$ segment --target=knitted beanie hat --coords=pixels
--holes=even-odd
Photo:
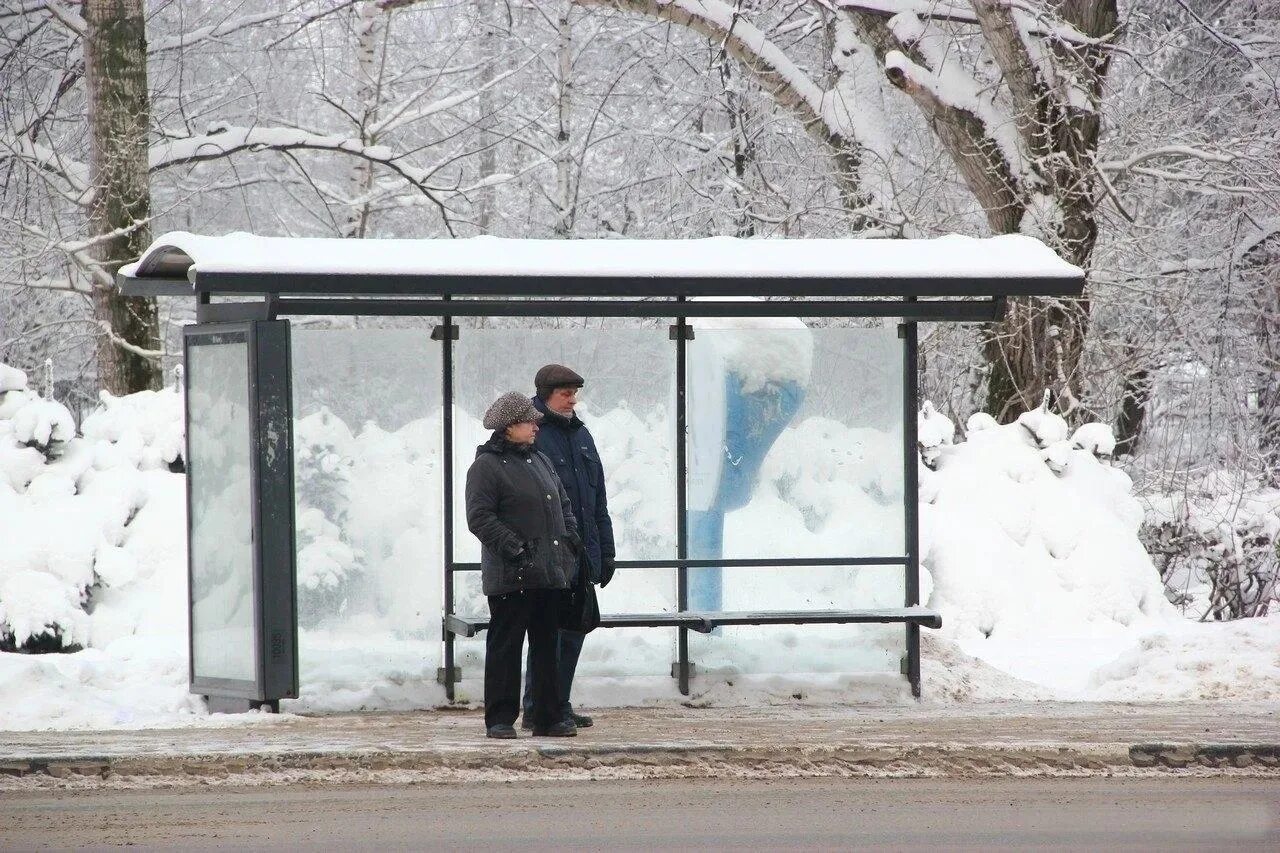
[[[512,391],[503,394],[493,402],[486,412],[483,419],[483,428],[490,430],[500,430],[517,423],[542,421],[543,414],[535,407],[529,398],[518,392]]]
[[[555,388],[566,387],[582,388],[584,384],[584,378],[568,367],[558,364],[547,364],[538,370],[535,376],[534,382],[537,395],[544,400],[548,400]]]

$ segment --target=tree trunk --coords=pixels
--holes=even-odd
[[[754,158],[754,143],[750,135],[748,108],[745,96],[736,88],[728,58],[722,54],[719,59],[722,90],[725,95],[725,105],[730,135],[732,139],[732,157],[729,166],[734,178],[733,194],[736,211],[735,237],[746,238],[755,236],[755,224],[751,214],[751,195],[746,189],[747,172]]]
[[[101,386],[116,395],[161,387],[162,369],[157,357],[160,346],[158,315],[155,298],[123,297],[113,282],[118,267],[140,256],[150,242],[150,201],[148,175],[149,94],[147,81],[145,25],[142,0],[84,0],[83,11],[85,22],[84,50],[90,133],[90,173],[94,191],[89,214],[90,233],[97,241],[92,252],[100,267],[94,278],[93,299],[95,318],[102,326],[96,353]]]
[[[1280,488],[1280,267],[1280,253],[1273,253],[1269,257],[1274,259],[1260,270],[1261,275],[1258,286],[1256,327],[1259,352],[1257,402],[1258,410],[1258,442],[1266,483],[1275,488]]]
[[[573,228],[574,212],[572,172],[572,154],[570,145],[572,108],[572,34],[569,3],[561,3],[557,24],[558,43],[556,84],[558,115],[556,165],[557,187],[555,196],[557,207],[555,233],[557,237],[569,237]]]
[[[497,54],[497,34],[494,20],[493,0],[474,0],[474,13],[480,25],[480,49],[481,65],[479,82],[482,89],[477,99],[478,115],[476,127],[480,137],[482,147],[479,153],[479,177],[483,186],[477,191],[476,216],[476,227],[480,234],[492,234],[496,205],[496,187],[486,183],[497,171],[497,156],[494,114],[495,110],[494,96],[490,87],[496,76]]]
[[[1115,425],[1115,456],[1136,454],[1145,424],[1145,417],[1150,394],[1151,377],[1149,368],[1143,362],[1132,365],[1127,371],[1122,391],[1121,405]],[[1140,358],[1134,346],[1130,345],[1126,347],[1131,359]]]
[[[363,146],[377,145],[377,137],[370,129],[378,116],[381,97],[381,68],[379,46],[385,35],[389,13],[384,11],[374,3],[365,2],[356,11],[356,23],[357,31],[356,98],[360,120],[357,130]],[[366,158],[356,158],[349,180],[350,197],[356,202],[342,228],[344,237],[362,239],[367,236],[372,212],[370,197],[374,184],[373,163]]]

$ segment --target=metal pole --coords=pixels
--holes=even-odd
[[[905,606],[911,607],[920,604],[918,490],[918,426],[917,422],[918,402],[918,330],[916,321],[903,322],[903,340],[904,496],[905,541],[907,561],[905,568]],[[918,698],[922,695],[920,651],[920,626],[909,622],[906,627],[907,674],[913,696]]]
[[[687,489],[687,463],[686,454],[687,436],[686,381],[687,339],[687,319],[683,315],[678,317],[675,328],[676,334],[676,468],[677,558],[682,561],[688,558]],[[678,688],[682,695],[689,695],[690,666],[687,628],[681,626],[678,630],[678,657],[677,666]],[[677,608],[682,612],[688,608],[688,568],[682,564],[677,569]],[[678,297],[680,302],[685,301],[684,297]]]
[[[453,339],[452,316],[443,315],[442,386],[443,410],[442,424],[443,480],[443,512],[444,582],[443,596],[446,615],[454,613],[454,590],[453,573],[454,551],[454,509],[453,494],[454,490],[453,415]],[[447,699],[452,703],[455,699],[455,670],[454,666],[455,640],[454,634],[442,626],[442,634],[444,641],[443,666],[443,678]]]

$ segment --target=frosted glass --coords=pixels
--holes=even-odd
[[[533,396],[533,376],[544,363],[562,363],[584,376],[585,384],[579,395],[578,414],[590,430],[600,455],[619,560],[674,560],[676,553],[674,397],[675,387],[675,345],[669,338],[666,326],[628,327],[621,320],[585,327],[545,329],[463,329],[455,349],[455,559],[461,562],[479,562],[480,544],[466,527],[463,485],[478,446],[491,436],[480,423],[487,406],[501,393],[513,390]],[[610,629],[590,634],[577,669],[580,676],[668,675],[674,651],[674,631],[658,629]],[[673,612],[677,609],[677,580],[674,568],[618,570],[611,584],[597,592],[602,613]],[[469,615],[488,613],[478,571],[455,573],[456,612]],[[484,635],[457,643],[464,672],[481,664]]]
[[[191,343],[188,354],[189,384],[189,473],[191,493],[191,573],[193,666],[196,677],[256,682],[256,632],[254,614],[254,557],[252,535],[251,441],[248,372],[248,347],[243,333],[204,338],[205,343]]]
[[[364,707],[421,707],[426,690],[435,689],[435,670],[440,660],[442,596],[441,345],[424,329],[298,329],[292,330],[300,686],[300,697],[306,708],[343,710]]]

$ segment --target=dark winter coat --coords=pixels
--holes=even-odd
[[[608,509],[604,475],[601,460],[591,433],[575,413],[570,419],[549,409],[543,399],[535,397],[532,402],[544,416],[535,443],[536,448],[550,458],[566,490],[584,545],[582,558],[588,568],[588,577],[593,583],[607,582],[612,573],[616,553],[612,522]]]
[[[466,518],[469,529],[482,544],[482,583],[484,595],[501,595],[524,589],[566,589],[578,560],[570,539],[578,537],[578,529],[568,497],[549,459],[535,449],[513,444],[498,434],[477,448],[476,459],[468,470],[465,491]],[[532,567],[523,569],[518,556],[526,547],[532,554]]]

